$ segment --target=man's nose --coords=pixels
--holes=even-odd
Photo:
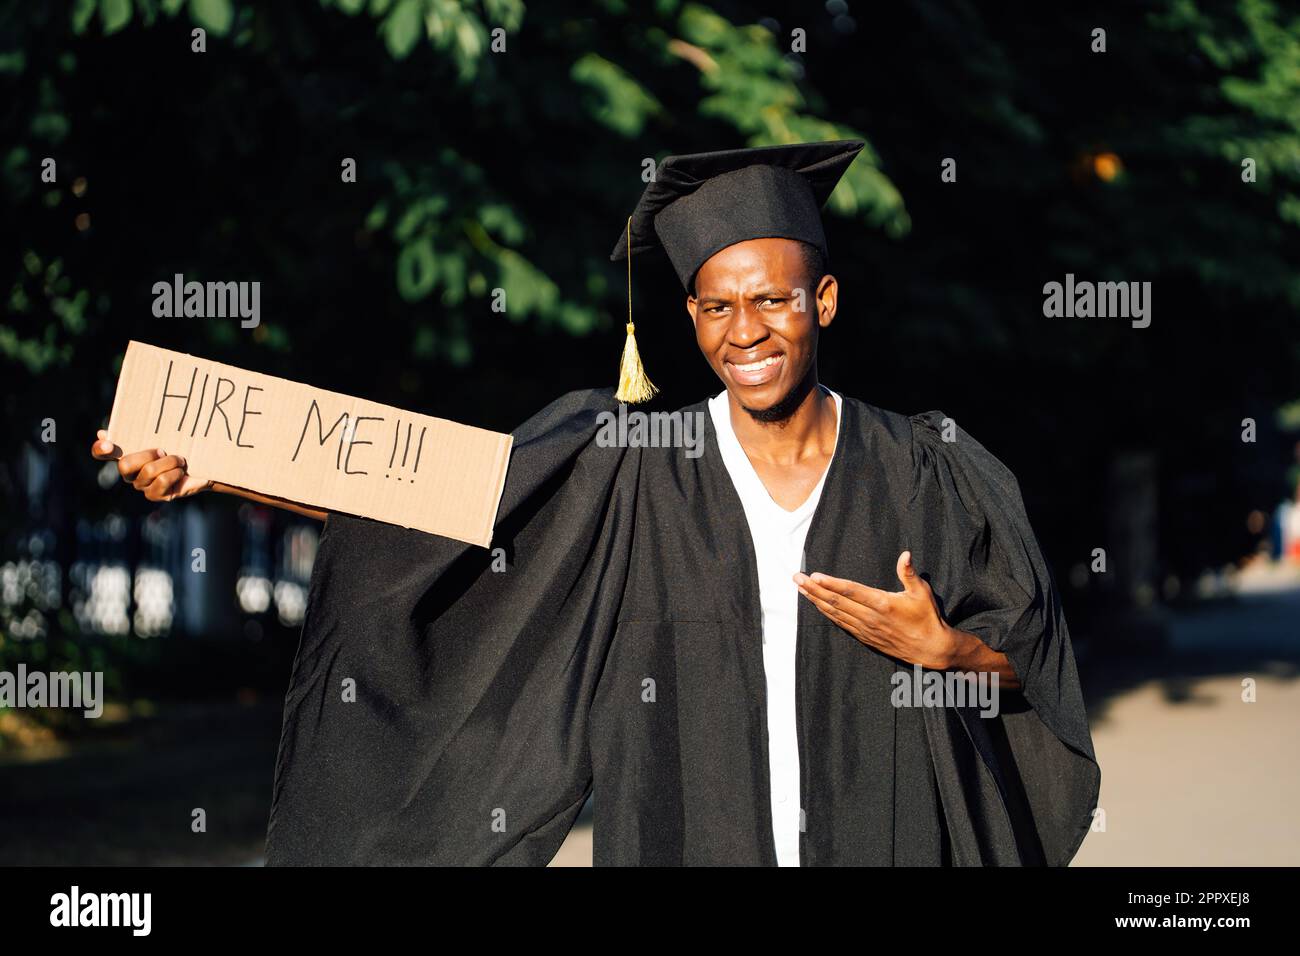
[[[733,320],[729,329],[729,338],[734,347],[747,348],[761,341],[767,337],[768,331],[760,313],[752,304],[741,304],[733,314]]]

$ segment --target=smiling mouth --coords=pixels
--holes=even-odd
[[[756,371],[760,369],[774,364],[780,360],[780,355],[773,355],[752,363],[743,364],[737,363],[732,363],[737,370],[744,371]]]
[[[785,357],[781,352],[752,362],[742,363],[728,361],[726,363],[734,380],[743,385],[755,385],[764,384],[776,377]]]

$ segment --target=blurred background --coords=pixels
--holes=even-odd
[[[1075,864],[1300,863],[1300,681],[1300,13],[1293,4],[1175,0],[1082,5],[945,2],[520,2],[516,0],[80,0],[66,4],[4,4],[0,16],[0,350],[6,442],[0,457],[0,671],[103,671],[105,713],[0,706],[0,864],[256,864],[261,856],[283,694],[301,625],[318,524],[219,494],[152,506],[88,454],[106,420],[129,338],[467,423],[508,431],[566,390],[615,384],[627,305],[624,266],[607,258],[643,186],[644,161],[674,153],[856,136],[869,144],[831,200],[827,226],[841,309],[820,350],[823,382],[893,411],[944,410],[1013,469],[1065,599],[1103,775],[1100,816]],[[665,261],[633,261],[638,345],[668,409],[721,390],[695,347],[680,287]],[[261,319],[154,319],[152,285],[180,273],[188,280],[261,282]],[[1092,281],[1151,282],[1150,327],[1121,318],[1045,318],[1043,285],[1070,275]],[[556,863],[590,862],[589,816],[582,819]],[[203,543],[207,572],[191,573],[190,549]],[[207,810],[207,832],[190,830],[194,807]]]

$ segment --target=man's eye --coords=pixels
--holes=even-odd
[[[719,314],[727,309],[726,305],[716,305],[706,308],[705,311],[710,314]]]
[[[762,304],[768,304],[777,305],[785,301],[784,299],[773,297],[765,297],[759,302]]]

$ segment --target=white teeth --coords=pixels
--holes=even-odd
[[[741,371],[754,371],[774,364],[779,360],[779,356],[774,355],[753,363],[743,364],[736,364],[735,367]]]

